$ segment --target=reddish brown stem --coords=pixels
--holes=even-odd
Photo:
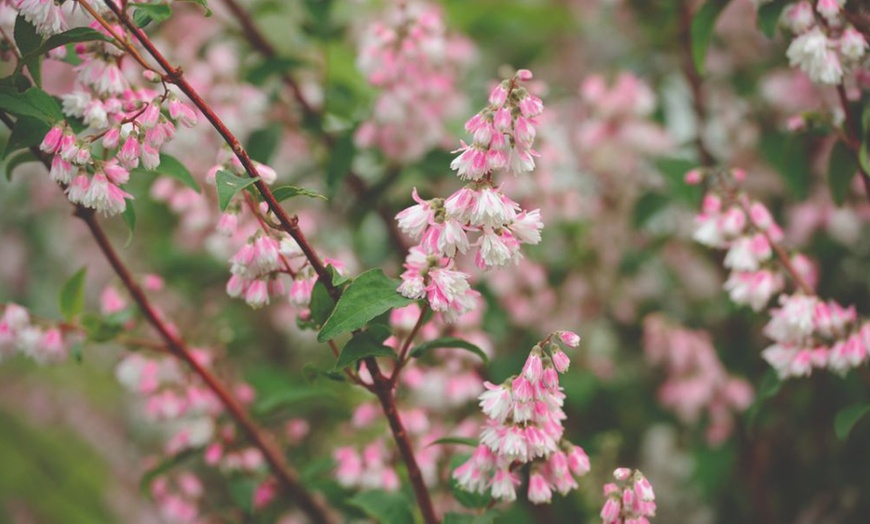
[[[182,69],[174,67],[156,47],[148,37],[130,18],[120,7],[110,0],[106,0],[105,3],[125,28],[132,33],[148,53],[165,73],[166,81],[177,86],[207,119],[235,154],[249,176],[256,179],[254,184],[272,212],[276,216],[284,231],[294,239],[333,299],[337,300],[341,291],[333,285],[328,271],[317,253],[309,243],[298,225],[298,218],[289,216],[260,177],[256,166],[238,139],[184,77]],[[77,0],[83,5],[87,5],[87,0]]]
[[[172,353],[187,364],[203,381],[218,398],[255,446],[262,451],[266,460],[291,497],[307,515],[317,522],[333,522],[325,505],[302,486],[296,472],[286,461],[282,453],[268,435],[250,417],[244,408],[223,383],[197,360],[192,355],[184,341],[170,330],[126,267],[120,259],[97,221],[94,211],[77,205],[74,214],[85,222],[100,249],[147,320],[158,333]]]
[[[394,395],[393,381],[382,373],[375,359],[371,357],[364,360],[373,377],[373,391],[377,396],[383,411],[388,421],[400,454],[406,467],[416,500],[426,524],[436,524],[438,520],[433,504],[414,453],[410,438],[399,415]]]
[[[411,345],[415,337],[425,322],[425,317],[428,310],[428,303],[421,308],[420,314],[415,324],[405,340],[398,354],[398,363],[389,380],[392,387],[394,387],[398,380],[399,375],[408,360],[408,354]]]
[[[302,486],[296,472],[286,461],[282,453],[268,435],[248,414],[240,403],[219,379],[193,357],[185,342],[168,327],[128,269],[121,260],[108,239],[98,221],[94,210],[76,204],[74,215],[84,221],[103,254],[146,319],[158,333],[168,351],[189,365],[194,372],[217,397],[252,442],[263,454],[272,471],[298,506],[316,523],[330,523],[335,522],[325,504]],[[50,168],[50,159],[34,146],[31,150],[42,162],[46,168]],[[15,125],[5,113],[0,112],[0,119],[11,129]]]
[[[236,0],[222,0],[241,26],[244,36],[253,47],[266,58],[273,58],[278,55],[277,51],[255,24],[249,14]],[[382,205],[377,205],[375,209],[384,223],[391,241],[398,252],[403,256],[410,247],[398,227],[393,214],[390,210]],[[281,79],[291,92],[295,100],[307,118],[311,120],[318,120],[322,114],[306,100],[299,85],[292,76],[285,72],[281,74]],[[355,172],[350,171],[345,179],[350,188],[360,197],[365,197],[368,193],[369,189],[365,181]],[[326,132],[319,136],[327,147],[333,146],[334,138]]]

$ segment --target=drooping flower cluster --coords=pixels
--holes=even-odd
[[[706,437],[710,444],[719,444],[727,438],[733,429],[736,415],[747,409],[754,397],[752,387],[745,379],[730,376],[718,357],[707,332],[691,330],[671,325],[661,315],[653,314],[644,319],[644,351],[649,364],[663,366],[667,374],[666,382],[659,388],[659,400],[663,406],[672,410],[686,423],[697,423],[704,411],[707,415]]]
[[[557,338],[569,347],[579,346],[579,336],[571,332],[563,331],[554,333],[532,349],[520,375],[509,378],[501,386],[485,382],[487,390],[479,397],[482,410],[488,418],[480,435],[480,443],[470,459],[453,472],[453,476],[461,487],[468,491],[484,493],[489,490],[494,498],[509,501],[516,500],[516,488],[522,482],[517,470],[524,464],[531,464],[527,498],[534,504],[550,503],[553,491],[565,494],[578,487],[576,479],[589,471],[589,460],[582,448],[571,443],[563,437],[564,429],[562,422],[566,417],[562,407],[565,396],[559,384],[558,373],[566,373],[570,360],[553,339]]]
[[[411,249],[405,263],[399,292],[410,298],[426,298],[433,310],[441,313],[451,322],[472,308],[478,295],[468,284],[469,275],[455,269],[454,258],[476,247],[475,263],[483,270],[517,263],[521,257],[519,245],[540,243],[542,223],[539,210],[527,211],[504,194],[493,178],[493,171],[500,170],[520,173],[533,170],[535,151],[531,148],[535,137],[535,119],[542,111],[541,100],[528,93],[519,83],[531,79],[531,72],[522,69],[510,80],[502,81],[490,94],[490,105],[466,122],[466,129],[475,136],[472,145],[462,143],[461,154],[450,164],[459,177],[471,182],[447,198],[421,199],[415,189],[413,196],[417,204],[402,211],[396,217],[402,230],[421,243]]]
[[[0,319],[0,359],[16,354],[21,354],[29,357],[41,364],[58,362],[66,359],[69,353],[70,339],[59,327],[54,326],[43,328],[33,322],[28,310],[16,304],[11,303],[1,307],[5,308]]]
[[[687,175],[689,183],[699,183],[705,175],[713,177],[712,181],[723,185],[728,205],[717,194],[707,193],[694,238],[704,245],[728,250],[724,264],[733,271],[725,285],[735,302],[749,305],[756,311],[766,308],[772,296],[785,288],[786,275],[790,275],[798,289],[796,293],[779,295],[779,308],[770,309],[771,319],[763,331],[775,343],[763,351],[762,356],[777,372],[780,378],[808,376],[814,368],[826,368],[842,374],[865,363],[870,353],[870,324],[858,316],[854,306],[844,307],[833,301],[824,301],[814,293],[816,274],[811,262],[799,253],[789,257],[777,244],[782,238],[782,232],[767,209],[730,185],[733,174],[692,172]],[[738,170],[738,182],[745,174]]]
[[[65,187],[69,201],[108,215],[118,215],[126,209],[126,200],[134,198],[120,187],[129,181],[131,171],[139,167],[150,170],[157,169],[161,162],[161,148],[174,137],[177,123],[190,127],[196,124],[197,116],[193,109],[183,103],[167,91],[161,93],[149,88],[134,88],[122,72],[119,61],[123,51],[103,41],[76,43],[75,50],[80,63],[76,67],[76,84],[72,91],[62,95],[63,113],[72,121],[80,121],[86,128],[78,134],[70,121],[59,121],[46,135],[39,148],[52,156],[50,178]],[[109,35],[100,25],[94,22],[91,27]],[[158,79],[152,72],[146,70],[146,77]]]
[[[814,368],[826,369],[842,374],[867,362],[870,351],[870,323],[859,318],[853,306],[845,308],[833,301],[824,302],[816,296],[798,294],[780,296],[780,307],[771,310],[771,319],[765,327],[763,332],[775,342],[762,352],[762,356],[777,372],[780,378],[809,376]]]
[[[723,200],[722,196],[711,192],[705,195],[701,212],[696,219],[696,227],[693,237],[696,241],[709,247],[728,250],[724,263],[732,272],[724,285],[734,303],[750,305],[755,312],[765,308],[772,296],[782,290],[785,284],[784,276],[780,267],[773,259],[772,243],[781,241],[783,237],[782,231],[764,205],[743,195],[735,199]],[[698,171],[692,171],[686,176],[689,183],[698,183],[702,174]],[[736,169],[731,175],[740,181],[746,174]],[[806,261],[797,260],[795,264],[806,267]]]
[[[656,507],[654,491],[650,483],[638,469],[633,471],[628,468],[619,468],[614,471],[615,483],[608,483],[603,487],[605,502],[600,514],[603,524],[649,524],[649,518],[655,516]]]
[[[376,147],[392,160],[406,162],[417,160],[430,150],[444,142],[448,135],[444,128],[444,121],[457,116],[464,106],[464,99],[456,90],[457,77],[473,56],[473,48],[468,40],[460,36],[447,34],[439,7],[420,2],[402,3],[383,15],[368,27],[362,36],[357,64],[371,85],[381,90],[374,104],[372,117],[361,124],[355,135],[357,145],[364,148]]]
[[[840,84],[845,74],[863,58],[869,45],[863,35],[850,24],[843,11],[844,0],[817,0],[814,7],[810,1],[804,0],[789,5],[783,13],[782,23],[794,35],[786,54],[792,67],[798,67],[810,77],[813,82],[832,85]]]

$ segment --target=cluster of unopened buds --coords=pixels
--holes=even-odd
[[[766,308],[772,296],[783,290],[787,273],[795,282],[799,292],[779,295],[779,308],[770,309],[771,319],[763,331],[775,343],[764,350],[763,356],[781,378],[808,376],[814,368],[826,368],[838,373],[844,373],[865,363],[870,353],[870,324],[858,317],[854,307],[844,307],[833,301],[825,302],[813,292],[817,276],[811,261],[799,253],[788,257],[777,244],[784,235],[765,206],[730,185],[733,179],[739,181],[746,176],[741,170],[730,173],[705,173],[713,177],[712,182],[722,185],[731,205],[725,206],[721,197],[712,193],[706,194],[694,238],[704,245],[728,250],[724,264],[733,271],[725,285],[734,301],[740,304],[747,304],[757,311]],[[700,183],[704,173],[693,171],[686,175],[690,183]]]
[[[803,0],[790,5],[783,11],[782,22],[794,36],[786,53],[792,66],[798,67],[808,75],[813,82],[832,85],[840,84],[845,73],[852,67],[858,65],[866,52],[868,45],[864,36],[849,23],[843,11],[845,0],[816,0],[815,5],[807,0]],[[771,0],[761,0],[758,4],[765,3]]]
[[[656,507],[654,491],[650,483],[638,469],[633,471],[628,468],[619,468],[614,471],[615,482],[606,484],[603,489],[606,500],[600,514],[603,524],[649,524],[649,518],[655,516]]]
[[[33,323],[29,312],[19,305],[11,303],[1,307],[6,307],[0,320],[0,359],[16,354],[22,354],[31,358],[41,364],[58,362],[66,359],[69,353],[69,335],[65,335],[59,327],[53,326],[44,328]]]
[[[691,330],[672,325],[660,315],[654,314],[644,318],[644,350],[648,362],[664,367],[667,374],[666,381],[659,390],[659,399],[664,407],[674,410],[681,420],[687,423],[696,423],[701,417],[702,412],[706,412],[708,423],[706,430],[707,441],[714,445],[723,442],[730,434],[734,426],[735,416],[747,409],[754,397],[752,387],[745,379],[730,376],[718,357],[708,332]]]
[[[455,116],[464,107],[464,100],[455,89],[457,77],[473,54],[471,44],[464,37],[447,34],[439,7],[416,2],[402,2],[369,26],[362,36],[357,64],[371,85],[381,90],[374,104],[372,117],[361,124],[354,137],[359,147],[375,147],[392,160],[407,162],[418,159],[434,147],[440,146],[447,136],[444,126],[446,120]]]
[[[520,375],[508,378],[501,386],[485,382],[487,390],[479,397],[482,411],[488,418],[480,435],[480,442],[470,459],[455,470],[453,476],[461,487],[468,491],[483,493],[489,490],[493,498],[508,501],[516,500],[516,488],[521,482],[518,470],[524,465],[529,464],[528,499],[535,504],[550,503],[554,490],[564,495],[578,487],[576,478],[588,473],[590,466],[585,450],[565,440],[562,422],[567,417],[562,409],[565,396],[559,384],[558,373],[567,372],[570,361],[556,340],[570,347],[579,346],[579,336],[571,332],[561,331],[552,334],[532,349]]]
[[[76,85],[72,92],[62,95],[63,112],[68,119],[80,120],[86,128],[78,134],[70,122],[60,121],[47,133],[40,145],[41,151],[52,156],[50,177],[65,187],[69,201],[108,215],[116,215],[125,211],[128,199],[134,198],[120,187],[129,181],[131,171],[140,167],[149,170],[156,170],[161,163],[160,149],[175,136],[177,123],[190,127],[197,123],[195,111],[168,92],[161,94],[150,88],[133,88],[120,69],[118,62],[119,48],[104,42],[77,43],[75,48],[80,64],[76,66]],[[146,70],[145,78],[159,82],[159,76]],[[93,28],[105,32],[95,21]]]
[[[475,263],[483,270],[517,263],[521,256],[519,245],[540,243],[542,223],[539,210],[526,211],[504,194],[493,178],[493,171],[504,169],[515,174],[533,170],[536,153],[531,147],[536,134],[534,118],[544,109],[540,100],[529,93],[519,83],[533,78],[529,71],[521,70],[510,80],[505,80],[493,89],[489,99],[490,105],[469,120],[465,127],[475,137],[471,146],[462,142],[461,154],[450,164],[460,178],[471,181],[446,199],[422,200],[414,189],[413,198],[418,203],[397,214],[400,229],[421,242],[411,249],[405,263],[399,292],[410,298],[426,298],[431,308],[451,321],[473,308],[479,295],[468,284],[469,275],[455,269],[454,259],[473,247],[477,248]]]

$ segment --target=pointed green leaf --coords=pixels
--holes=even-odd
[[[171,16],[172,12],[171,6],[167,4],[144,4],[136,3],[133,17],[134,23],[139,27],[143,27],[152,21],[158,23],[167,19]]]
[[[399,285],[399,281],[388,278],[381,269],[373,269],[361,274],[352,281],[342,295],[335,308],[318,335],[317,340],[323,342],[332,339],[341,334],[353,331],[364,326],[372,319],[383,313],[392,309],[405,306],[413,302],[396,291]]]
[[[309,306],[311,317],[318,327],[322,326],[334,309],[335,302],[329,294],[323,282],[317,281],[312,290],[312,294]]]
[[[216,187],[219,207],[221,211],[225,210],[234,196],[243,189],[255,183],[259,179],[251,178],[247,178],[239,177],[225,170],[219,170],[216,175]]]
[[[3,169],[4,170],[7,181],[11,181],[12,175],[15,169],[21,165],[30,162],[39,162],[39,159],[29,150],[24,150],[10,156],[7,161]]]
[[[390,335],[390,330],[385,326],[375,324],[367,330],[357,333],[347,342],[339,355],[335,367],[337,369],[342,369],[353,364],[358,361],[370,357],[396,357],[395,351],[383,344],[384,340]]]
[[[458,437],[445,437],[436,440],[430,443],[429,446],[436,445],[461,445],[473,447],[477,447],[479,443],[477,439],[472,438]]]
[[[707,0],[699,10],[694,15],[691,22],[690,32],[692,48],[692,55],[695,67],[698,73],[703,76],[705,73],[705,60],[708,48],[713,36],[716,23],[718,17],[727,5],[730,0]]]
[[[449,513],[445,514],[443,519],[442,524],[491,524],[498,515],[498,512],[491,510],[481,515],[456,513]]]
[[[480,357],[484,363],[488,363],[488,358],[484,351],[478,346],[460,338],[450,337],[443,337],[422,343],[413,348],[410,353],[410,357],[418,358],[435,349],[440,348],[454,348],[463,349],[471,352]]]
[[[857,404],[848,407],[838,412],[835,418],[834,423],[835,432],[839,439],[846,440],[854,427],[867,413],[870,413],[870,404]]]
[[[207,0],[180,0],[183,1],[193,3],[201,6],[204,8],[206,17],[210,17],[214,14],[208,6]]]
[[[313,190],[305,188],[289,185],[276,188],[272,190],[273,195],[278,202],[297,196],[304,196],[312,198],[318,198],[323,200],[327,200],[327,198]]]
[[[53,124],[58,121],[63,120],[64,116],[58,103],[51,95],[36,87],[32,87],[21,93],[12,87],[0,87],[0,110],[8,112],[19,117],[31,117],[39,119],[49,124]]]
[[[43,139],[50,129],[50,126],[42,120],[30,117],[20,117],[15,123],[8,141],[3,155],[4,157],[19,149],[26,148],[40,144]]]
[[[39,48],[42,43],[42,38],[37,32],[35,26],[26,20],[23,15],[19,14],[16,19],[13,31],[15,42],[22,55],[26,55],[33,52]]]
[[[775,0],[759,6],[757,10],[757,19],[758,25],[763,34],[769,38],[773,37],[783,11],[788,4],[790,0]]]
[[[367,515],[377,522],[385,524],[412,524],[414,520],[411,501],[402,492],[388,492],[381,490],[360,492],[346,502],[360,509]]]
[[[850,184],[859,168],[855,155],[844,142],[838,140],[835,144],[831,152],[828,165],[828,182],[832,197],[835,203],[839,206],[843,204],[848,194]]]
[[[126,206],[124,212],[122,213],[122,217],[125,223],[128,227],[129,234],[124,247],[128,247],[132,241],[136,223],[136,215],[132,199],[126,199]]]
[[[59,303],[60,310],[65,320],[69,322],[79,315],[84,309],[84,295],[86,272],[86,266],[78,271],[65,283],[60,292]]]

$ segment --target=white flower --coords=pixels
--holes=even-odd
[[[837,84],[841,81],[843,72],[838,55],[829,44],[828,38],[820,28],[816,27],[794,39],[787,50],[790,65],[799,67],[816,83]]]

